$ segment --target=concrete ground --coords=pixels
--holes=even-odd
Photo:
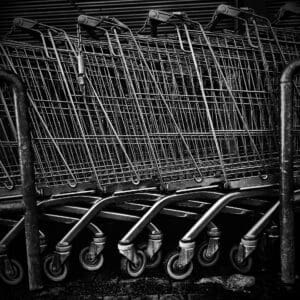
[[[21,286],[15,287],[0,286],[1,294],[0,299],[4,300],[17,299],[23,300],[28,299],[55,299],[59,300],[70,299],[90,299],[113,300],[131,300],[146,299],[150,300],[185,299],[191,300],[198,299],[204,300],[223,299],[267,300],[280,299],[300,299],[300,282],[298,278],[294,289],[288,289],[280,284],[280,279],[278,274],[273,272],[259,272],[250,276],[245,276],[234,274],[228,274],[220,276],[215,276],[219,273],[215,273],[208,272],[202,276],[198,274],[194,275],[191,279],[181,282],[172,281],[159,270],[148,272],[148,274],[137,279],[127,279],[119,276],[115,270],[106,266],[104,272],[90,272],[79,270],[73,271],[65,282],[59,283],[52,283],[45,280],[43,289],[35,292],[29,292],[25,283]]]

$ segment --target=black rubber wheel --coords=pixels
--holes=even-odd
[[[57,282],[63,281],[66,277],[68,273],[68,269],[66,264],[65,263],[61,265],[61,267],[57,270],[54,269],[53,266],[54,255],[52,254],[53,255],[48,255],[44,260],[43,265],[43,269],[46,276],[46,277],[52,281]]]
[[[24,276],[24,272],[23,268],[20,263],[16,260],[14,259],[10,259],[11,267],[10,273],[8,270],[4,269],[0,269],[0,277],[6,284],[11,285],[16,285],[20,283],[23,280]]]
[[[169,254],[164,261],[164,267],[166,272],[172,279],[179,280],[183,280],[187,278],[192,274],[193,270],[193,262],[191,262],[187,265],[183,267],[179,267],[178,265],[178,261],[179,255],[178,251],[174,251]]]
[[[197,259],[200,265],[204,267],[211,267],[217,264],[218,261],[220,256],[220,251],[218,250],[213,256],[209,257],[206,254],[208,246],[208,241],[206,241],[199,246],[197,253]]]
[[[146,245],[145,243],[138,246],[138,249],[142,250],[145,254],[147,259],[146,265],[146,269],[153,269],[159,266],[162,260],[162,251],[160,250],[156,253],[154,255],[151,259],[147,256],[146,252],[145,252],[147,248],[147,243]]]
[[[135,265],[125,257],[122,257],[120,266],[122,273],[128,276],[135,278],[140,276],[144,271],[146,266],[146,262],[147,262],[146,256],[142,250],[137,250],[138,262],[138,263],[139,264]]]
[[[250,256],[249,256],[242,262],[238,262],[238,260],[237,259],[239,246],[236,245],[231,248],[229,256],[230,257],[230,261],[235,270],[243,274],[246,274],[250,272],[252,268],[253,264],[253,258]]]
[[[104,261],[104,258],[102,254],[101,253],[96,257],[92,259],[89,255],[89,247],[86,247],[82,249],[79,255],[79,261],[81,265],[85,270],[92,271],[96,271],[100,269],[103,265]]]

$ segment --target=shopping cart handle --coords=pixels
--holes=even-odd
[[[113,23],[114,26],[124,30],[127,31],[129,30],[129,27],[122,22],[117,19],[114,17],[103,17],[104,19],[105,20],[109,22]]]
[[[113,27],[116,27],[123,30],[128,31],[129,29],[129,27],[114,17],[102,16],[98,18],[85,15],[80,15],[78,18],[78,24],[86,26],[93,28],[97,28],[102,26],[105,25],[109,25]]]
[[[170,13],[169,12],[153,9],[151,9],[148,16],[150,20],[156,21],[162,23],[169,23],[175,20],[182,20],[187,18],[187,14],[183,12],[178,11]]]
[[[31,29],[35,27],[38,23],[38,21],[24,18],[20,17],[15,17],[13,21],[13,25],[19,27],[26,29]]]
[[[237,19],[243,17],[252,13],[254,13],[253,9],[247,8],[238,8],[223,4],[220,4],[214,13],[214,14],[211,21],[206,25],[206,29],[211,30],[213,30],[222,18],[225,16]]]
[[[287,16],[294,15],[300,15],[300,5],[294,2],[289,2],[282,6],[281,6],[279,10],[275,16],[272,22],[273,25],[277,24],[283,19]]]
[[[151,29],[151,36],[156,37],[157,35],[157,28],[159,24],[163,23],[168,24],[172,24],[172,25],[185,22],[185,21],[189,20],[187,14],[183,12],[173,12],[171,13],[163,11],[155,10],[150,10],[148,15],[148,19],[147,19]]]
[[[161,23],[169,23],[175,21],[173,20],[181,21],[187,18],[187,14],[183,12],[173,12],[171,13],[163,11],[155,10],[150,10],[149,13],[148,18],[149,16],[149,20],[155,21]]]

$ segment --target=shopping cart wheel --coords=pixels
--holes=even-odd
[[[90,271],[94,271],[99,270],[102,266],[104,262],[104,258],[102,254],[101,253],[95,257],[91,257],[91,255],[89,255],[89,246],[82,249],[79,255],[79,261],[82,267],[86,270]]]
[[[23,267],[21,265],[18,261],[14,259],[10,259],[10,263],[11,267],[10,268],[6,268],[0,269],[0,277],[6,284],[11,285],[16,285],[20,283],[23,279],[24,275]]]
[[[238,262],[238,251],[239,247],[236,245],[234,245],[231,249],[229,254],[231,263],[234,268],[239,272],[243,274],[249,273],[252,268],[253,264],[253,258],[250,256],[249,256],[242,262]]]
[[[174,251],[169,254],[166,258],[164,262],[164,267],[166,272],[172,279],[179,280],[183,280],[187,278],[192,274],[193,270],[193,262],[190,262],[188,265],[184,266],[180,266],[178,263],[179,253],[178,251]]]
[[[215,265],[218,261],[220,256],[220,252],[219,250],[212,255],[211,257],[207,256],[208,241],[206,241],[200,245],[198,249],[197,255],[197,259],[200,265],[204,267],[211,267]]]
[[[43,263],[43,269],[45,274],[47,278],[55,282],[59,282],[65,279],[68,273],[68,268],[66,264],[67,263],[62,264],[59,269],[54,268],[54,254],[49,254],[51,255],[46,256]]]
[[[146,269],[153,269],[157,267],[158,267],[162,260],[162,251],[160,250],[156,253],[155,254],[152,258],[149,258],[145,252],[147,248],[147,244],[145,243],[144,243],[140,245],[139,244],[138,249],[142,250],[145,254],[147,259],[146,265]]]
[[[146,256],[142,250],[137,250],[136,253],[137,253],[138,261],[137,265],[134,264],[125,257],[122,257],[121,261],[121,265],[120,267],[123,274],[128,275],[131,277],[135,278],[141,275],[145,269],[147,260],[146,257]]]

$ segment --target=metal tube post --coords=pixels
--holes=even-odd
[[[18,141],[19,157],[21,169],[22,191],[25,210],[25,232],[27,256],[28,271],[29,289],[32,290],[36,290],[42,287],[42,282],[40,258],[40,247],[38,223],[38,212],[36,202],[35,180],[34,173],[34,168],[33,164],[31,140],[27,115],[28,114],[24,87],[18,76],[12,73],[0,69],[0,80],[5,82],[13,88],[14,104],[16,115]]]
[[[293,139],[292,135],[293,119],[293,91],[294,85],[292,80],[295,74],[300,71],[300,60],[297,60],[288,65],[283,72],[281,79],[281,158],[281,171],[280,194],[280,233],[281,279],[284,284],[295,284],[295,257],[294,222],[293,195]]]

